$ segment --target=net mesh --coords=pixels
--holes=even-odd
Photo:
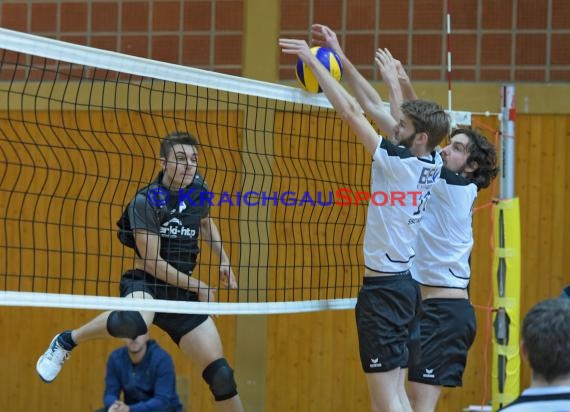
[[[357,202],[357,192],[369,190],[369,157],[322,96],[306,94],[297,89],[157,62],[0,29],[1,58],[0,77],[0,217],[3,229],[0,233],[0,304],[118,309],[130,308],[172,312],[215,313],[265,313],[344,308],[352,307],[361,281],[362,256],[361,249],[367,202]],[[158,150],[161,138],[175,130],[189,131],[200,139],[199,172],[208,182],[210,213],[220,229],[222,240],[240,284],[238,290],[217,289],[217,302],[126,301],[117,297],[121,274],[134,266],[134,252],[122,246],[116,237],[116,222],[137,190],[149,184],[159,171]],[[219,286],[218,259],[204,243],[193,275],[211,286]]]
[[[35,304],[78,307],[113,307],[115,301],[101,298],[117,297],[121,273],[133,267],[134,252],[122,246],[116,237],[116,222],[137,190],[150,183],[159,171],[158,150],[161,138],[174,130],[188,131],[200,139],[199,171],[208,183],[210,209],[240,284],[237,291],[217,290],[217,302],[239,304],[316,301],[353,298],[358,291],[361,264],[360,249],[366,205],[344,207],[334,204],[338,188],[346,188],[348,193],[365,190],[369,181],[365,153],[320,96],[307,96],[296,90],[70,45],[45,39],[32,39],[34,50],[26,51],[25,42],[32,37],[3,30],[2,35],[13,39],[1,53],[0,152],[2,157],[0,214],[4,228],[0,235],[1,287],[5,304]],[[192,275],[210,285],[219,285],[218,259],[202,241],[198,267]],[[211,313],[216,303],[195,303]],[[199,81],[172,81],[187,76]],[[105,62],[103,67],[94,66],[94,61]],[[197,311],[192,305],[181,310]]]

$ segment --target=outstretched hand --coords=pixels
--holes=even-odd
[[[336,33],[327,26],[319,24],[313,24],[311,33],[312,37],[312,43],[317,46],[326,47],[336,52],[337,54],[341,55],[343,51],[337,38]]]
[[[312,54],[306,40],[280,38],[279,41],[279,45],[281,48],[283,53],[288,54],[295,54],[305,63],[311,58]]]
[[[399,87],[403,96],[402,96],[404,100],[415,100],[418,98],[411,84],[411,82],[401,62],[397,59],[393,57],[388,49],[383,49],[379,48],[375,54],[375,64],[380,71],[384,82],[388,85],[392,85],[392,87]]]
[[[398,79],[398,80],[403,81],[409,81],[409,78],[400,60],[397,59],[393,57],[388,49],[384,49],[385,53],[388,55],[392,62],[392,65],[395,67]],[[379,52],[382,49],[378,49]]]
[[[374,61],[379,70],[384,81],[387,83],[391,80],[398,80],[398,68],[396,64],[397,60],[393,58],[391,54],[388,49],[383,49],[379,48],[376,52]]]
[[[398,77],[399,80],[402,81],[409,82],[410,80],[402,64],[399,59],[394,59],[394,62],[396,66]]]

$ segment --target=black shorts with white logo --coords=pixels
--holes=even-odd
[[[360,356],[363,369],[366,373],[385,372],[400,367],[404,368],[408,366],[409,354],[407,345],[416,317],[417,309],[421,303],[419,287],[408,272],[391,276],[364,277],[364,283],[359,293],[355,310],[359,341]]]
[[[137,291],[145,292],[151,295],[156,299],[167,300],[194,301],[198,301],[198,295],[194,292],[189,291],[166,283],[139,269],[134,269],[124,273],[120,282],[120,293],[122,297]],[[208,315],[200,314],[155,313],[155,315],[153,323],[166,332],[176,344],[179,344],[181,338],[186,334],[201,324],[208,319]]]
[[[462,377],[466,364],[468,351],[473,343],[476,333],[476,320],[474,310],[468,299],[455,299],[435,298],[423,300],[420,318],[421,352],[416,363],[410,364],[408,374],[409,381],[440,386],[457,387],[462,385]]]

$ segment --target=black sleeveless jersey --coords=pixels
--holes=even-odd
[[[195,267],[199,250],[200,221],[209,215],[209,202],[202,200],[208,197],[201,194],[208,191],[207,186],[203,178],[197,174],[189,186],[170,192],[162,183],[162,171],[151,184],[138,192],[125,210],[131,237],[133,229],[142,229],[160,235],[161,241],[160,256],[171,265],[183,272],[190,273]],[[129,230],[122,229],[125,234],[129,236]]]

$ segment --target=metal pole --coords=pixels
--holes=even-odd
[[[501,126],[502,132],[500,141],[501,153],[500,188],[500,199],[510,199],[514,197],[514,185],[515,143],[514,139],[515,135],[515,121],[516,117],[515,98],[515,86],[511,84],[504,84],[501,89],[501,100],[502,104],[501,111]]]
[[[500,146],[500,201],[498,205],[495,258],[497,262],[494,304],[495,311],[494,328],[495,346],[494,344],[493,374],[496,380],[492,395],[493,407],[501,407],[513,400],[516,395],[512,392],[514,387],[518,395],[519,381],[519,358],[512,352],[515,342],[518,350],[518,336],[513,336],[513,330],[518,331],[520,291],[520,228],[518,222],[514,223],[512,219],[508,220],[506,213],[512,213],[511,209],[505,209],[504,203],[516,202],[518,211],[518,203],[514,193],[515,133],[515,120],[516,116],[515,101],[515,86],[506,84],[501,87]]]

